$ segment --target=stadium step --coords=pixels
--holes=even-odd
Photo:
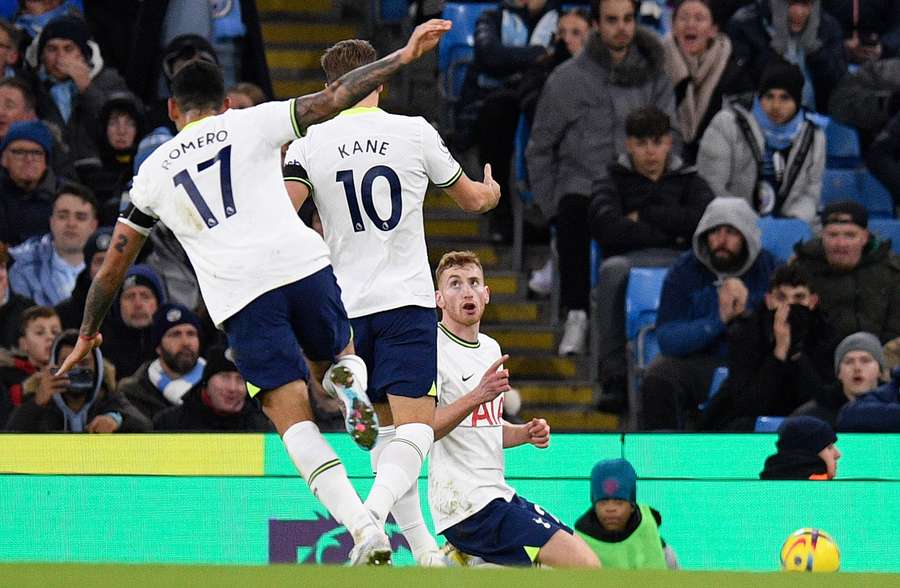
[[[544,381],[526,381],[518,380],[514,386],[520,394],[523,404],[530,407],[580,407],[586,410],[593,405],[593,387],[589,381],[557,383],[548,383]]]
[[[519,417],[526,422],[533,418],[543,418],[550,424],[551,432],[588,432],[615,431],[620,429],[620,417],[616,415],[594,411],[570,410],[544,410],[523,405]]]

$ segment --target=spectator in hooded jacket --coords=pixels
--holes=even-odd
[[[833,369],[838,381],[823,385],[812,399],[800,406],[793,412],[793,416],[813,416],[836,426],[839,411],[843,406],[876,389],[882,381],[882,374],[886,373],[885,358],[881,344],[872,333],[858,332],[845,337],[834,351]]]
[[[817,418],[804,416],[786,418],[778,430],[777,452],[766,459],[760,478],[765,480],[833,480],[837,473],[837,463],[842,455],[836,446],[838,438],[829,424]]]
[[[680,256],[664,278],[656,324],[656,331],[661,353],[650,365],[644,376],[640,393],[641,404],[639,413],[642,429],[686,429],[697,414],[697,407],[706,400],[715,369],[726,363],[727,348],[726,329],[735,319],[758,308],[762,304],[776,260],[772,254],[761,247],[758,218],[745,200],[734,198],[716,198],[709,204],[694,233],[693,248]]]
[[[648,106],[631,112],[626,120],[626,151],[615,164],[609,165],[609,176],[595,184],[588,220],[592,234],[601,246],[604,259],[600,267],[596,297],[596,314],[592,319],[599,343],[600,379],[603,392],[600,403],[601,410],[620,412],[626,400],[625,329],[625,294],[631,267],[667,267],[688,247],[702,215],[714,194],[693,167],[686,166],[672,151],[672,136],[669,116],[654,106]]]
[[[155,343],[152,330],[154,312],[167,300],[162,282],[154,271],[146,265],[138,264],[129,268],[119,294],[113,303],[112,309],[101,326],[101,332],[103,336],[103,348],[109,361],[115,366],[118,379],[124,378],[132,375],[142,363],[155,357]]]
[[[151,429],[151,423],[115,391],[114,371],[106,368],[100,348],[96,348],[66,375],[56,376],[53,368],[48,368],[32,376],[24,385],[26,396],[21,405],[14,410],[6,427],[7,431],[38,433],[61,432],[83,433],[146,432]],[[61,333],[53,343],[51,354],[52,366],[56,366],[72,351],[79,335],[75,329]]]
[[[201,382],[189,390],[182,398],[181,404],[162,411],[154,419],[154,427],[155,431],[266,432],[271,430],[271,424],[256,404],[248,396],[245,382],[230,358],[228,350],[221,347],[213,347],[208,352]]]
[[[799,68],[793,65],[775,62],[765,70],[758,92],[750,105],[735,100],[715,116],[702,138],[697,163],[698,171],[709,183],[718,196],[730,195],[746,200],[760,216],[791,217],[814,224],[821,194],[825,162],[825,136],[823,131],[805,116],[805,112],[800,106],[804,80]]]
[[[710,0],[682,0],[675,5],[672,17],[672,31],[662,39],[665,52],[665,69],[674,86],[677,112],[677,126],[684,140],[683,158],[690,166],[695,163],[701,137],[714,116],[722,108],[724,97],[752,90],[754,86],[746,84],[734,53],[732,43],[728,36],[720,31],[714,20]]]
[[[15,262],[9,273],[10,284],[14,291],[42,305],[53,306],[70,297],[79,274],[85,267],[84,248],[90,236],[97,228],[97,202],[89,188],[73,183],[68,183],[61,186],[54,201],[50,222],[50,232],[40,237],[33,237],[9,251]]]
[[[798,66],[804,78],[802,97],[797,104],[811,110],[826,112],[831,90],[846,73],[847,67],[843,50],[840,26],[832,16],[822,10],[820,0],[757,0],[735,13],[728,25],[728,33],[734,45],[735,56],[741,64],[748,88],[758,87],[767,64],[781,59]]]
[[[891,381],[845,405],[841,410],[837,419],[838,430],[852,432],[900,433],[900,368],[895,368],[892,373]]]

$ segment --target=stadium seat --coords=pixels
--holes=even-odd
[[[381,0],[378,4],[379,11],[377,16],[381,22],[388,23],[398,23],[403,21],[409,14],[409,0]]]
[[[725,366],[721,366],[716,369],[713,375],[708,393],[708,396],[706,400],[698,406],[699,410],[703,411],[709,404],[712,399],[717,395],[720,390],[722,385],[729,375],[729,369]]]
[[[19,0],[0,0],[0,17],[12,23],[19,8]]]
[[[439,44],[438,57],[438,69],[442,79],[441,85],[445,98],[453,102],[459,98],[468,66],[474,60],[474,36],[476,21],[483,11],[496,7],[496,3],[475,3],[471,4],[450,2],[445,4],[442,14],[442,18],[453,21],[453,26],[450,31],[446,33]]]
[[[631,429],[637,429],[638,397],[641,375],[655,356],[659,354],[659,348],[655,332],[655,324],[663,282],[668,269],[664,268],[631,268],[628,286],[626,292],[626,326],[628,374],[628,387]]]
[[[821,198],[821,206],[824,207],[833,202],[844,200],[854,200],[862,203],[858,182],[856,170],[846,169],[825,169],[823,179],[823,184]]]
[[[754,432],[765,432],[769,433],[773,432],[777,432],[783,422],[785,417],[769,416],[759,416],[756,420]]]
[[[869,220],[869,230],[877,235],[881,239],[890,239],[892,249],[894,253],[900,255],[900,220],[896,219],[884,219],[874,218]]]
[[[840,124],[831,119],[825,128],[826,140],[826,164],[829,169],[846,168],[854,168],[860,165],[862,159],[859,138],[856,129]]]
[[[858,178],[859,192],[862,202],[866,207],[869,212],[870,218],[894,218],[894,203],[890,193],[884,185],[869,172],[861,169],[858,173]]]
[[[813,235],[809,225],[804,221],[797,219],[764,217],[759,219],[758,225],[762,233],[762,246],[783,262],[788,260],[793,253],[793,248],[796,243],[810,239]]]

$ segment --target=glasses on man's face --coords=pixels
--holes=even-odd
[[[40,149],[33,149],[13,148],[9,150],[10,154],[15,157],[21,159],[43,159],[45,155],[44,151]]]

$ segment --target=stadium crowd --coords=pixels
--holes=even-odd
[[[823,179],[828,165],[823,115],[857,128],[867,166],[900,205],[900,4],[886,0],[682,0],[678,2],[504,0],[477,18],[474,54],[454,113],[453,149],[474,148],[503,186],[502,204],[491,216],[492,238],[503,242],[513,234],[508,179],[520,115],[531,129],[525,155],[531,191],[544,217],[554,226],[564,323],[560,355],[586,353],[589,328],[599,329],[601,408],[614,411],[638,410],[642,429],[752,430],[757,416],[813,415],[841,431],[900,431],[900,264],[890,242],[869,229],[870,211],[852,199],[822,203]],[[127,204],[130,182],[144,158],[175,133],[166,113],[167,84],[179,67],[196,59],[218,64],[230,86],[231,108],[251,107],[271,95],[258,27],[246,26],[256,10],[248,0],[216,18],[190,18],[191,2],[171,2],[164,13],[106,13],[70,0],[27,2],[0,24],[0,344],[0,427],[20,432],[267,431],[270,426],[247,391],[206,311],[187,255],[166,226],[157,225],[101,327],[104,345],[71,374],[55,377],[54,367],[73,345],[90,283],[102,263],[118,212]],[[632,267],[667,267],[656,323],[660,352],[641,379],[640,406],[627,407],[629,378],[625,333],[625,294]],[[763,217],[800,219],[814,235],[784,260],[764,248],[758,222]],[[312,399],[322,430],[342,428],[337,404],[314,386]],[[590,240],[603,252],[591,309]],[[725,366],[729,375],[710,399],[713,376]],[[109,26],[125,15],[126,31]]]

